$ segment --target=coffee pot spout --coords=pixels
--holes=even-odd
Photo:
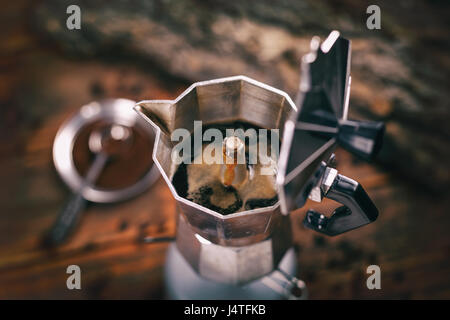
[[[160,130],[164,133],[170,135],[173,129],[174,110],[173,101],[169,100],[144,100],[136,104],[134,108],[138,113],[154,127]]]

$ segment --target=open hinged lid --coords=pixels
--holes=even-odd
[[[285,123],[285,128],[278,166],[277,181],[282,212],[286,214],[295,208],[303,206],[311,191],[321,178],[326,166],[321,166],[322,161],[327,161],[338,143],[363,158],[370,159],[376,152],[380,144],[384,127],[382,123],[351,121],[347,120],[350,85],[350,41],[340,36],[339,32],[333,30],[325,41],[321,42],[317,36],[312,39],[310,52],[302,57],[300,86],[296,103],[299,111]]]

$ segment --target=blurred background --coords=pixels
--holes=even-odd
[[[311,203],[291,214],[296,249],[300,266],[299,277],[307,282],[311,298],[391,299],[450,298],[450,240],[449,189],[450,131],[449,84],[450,74],[449,39],[450,3],[444,0],[422,1],[286,0],[230,1],[226,0],[46,1],[15,0],[3,3],[0,15],[0,299],[23,298],[74,298],[164,298],[163,266],[167,244],[143,244],[144,236],[172,236],[175,229],[175,202],[162,178],[144,194],[129,201],[111,205],[92,204],[86,211],[77,231],[66,244],[54,250],[43,249],[39,242],[70,193],[55,171],[52,160],[52,143],[59,126],[83,105],[93,100],[110,97],[135,99],[173,99],[193,82],[226,76],[242,74],[284,90],[294,97],[299,80],[299,59],[307,51],[312,35],[326,37],[333,28],[352,41],[352,84],[350,102],[350,118],[385,121],[387,130],[383,149],[374,164],[365,164],[341,149],[337,153],[337,168],[363,185],[379,209],[380,216],[376,223],[335,238],[323,237],[301,226],[306,207],[318,206]],[[82,290],[66,290],[66,267],[71,264],[80,265],[82,272]],[[382,274],[382,290],[367,290],[366,269],[369,264],[379,264]],[[371,3],[381,7],[381,30],[368,30],[366,9]],[[81,9],[81,30],[68,30],[66,7],[76,3]]]

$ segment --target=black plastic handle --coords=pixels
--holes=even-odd
[[[385,129],[385,126],[383,122],[369,121],[355,121],[345,120],[339,122],[338,137],[338,143],[344,148],[365,160],[373,160],[381,148],[383,138]]]
[[[68,202],[64,206],[54,224],[44,239],[44,244],[49,247],[56,246],[62,243],[74,229],[78,222],[82,213],[86,207],[87,201],[80,193],[73,193]]]
[[[86,175],[86,177],[78,191],[72,194],[69,200],[60,212],[54,224],[48,233],[44,236],[44,246],[51,247],[57,246],[63,243],[73,230],[86,206],[88,201],[83,196],[84,189],[95,182],[102,171],[109,157],[106,153],[100,152],[96,156]]]
[[[376,220],[378,216],[378,211],[372,201],[359,183],[345,176],[338,174],[326,195],[326,197],[336,201],[344,205],[336,209],[329,218],[322,214],[310,209],[307,213],[303,223],[305,227],[312,229],[316,231],[330,236],[334,236],[360,227]]]

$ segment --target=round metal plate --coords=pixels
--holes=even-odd
[[[81,186],[83,178],[79,173],[75,165],[73,154],[74,144],[79,132],[87,125],[100,120],[108,121],[130,127],[138,127],[154,139],[154,134],[153,130],[133,109],[135,102],[127,99],[110,99],[96,102],[92,102],[82,107],[79,112],[63,124],[56,135],[53,147],[53,156],[54,164],[59,174],[63,180],[73,191],[77,191]],[[96,186],[89,186],[84,189],[83,196],[86,199],[93,202],[106,203],[125,200],[137,195],[145,190],[155,182],[159,176],[159,172],[156,166],[153,164],[148,172],[134,184],[125,188],[109,190],[103,189]]]

